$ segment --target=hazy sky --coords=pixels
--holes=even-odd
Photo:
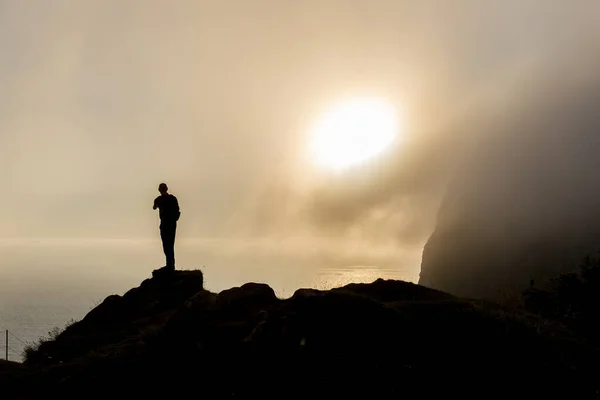
[[[558,94],[571,90],[575,95],[599,74],[600,3],[596,0],[423,1],[379,0],[228,1],[176,0],[0,0],[0,180],[3,192],[0,201],[0,237],[144,238],[157,236],[157,214],[150,208],[158,183],[166,180],[183,207],[179,238],[260,239],[277,243],[286,238],[301,246],[331,246],[342,253],[359,243],[375,251],[386,251],[400,263],[419,256],[424,243],[431,232],[449,173],[482,142],[485,155],[487,138],[502,134],[499,116],[538,98],[533,92]],[[369,166],[337,175],[311,165],[306,158],[307,136],[320,114],[339,100],[364,96],[383,97],[400,109],[406,124],[400,146]]]

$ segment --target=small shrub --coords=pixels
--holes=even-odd
[[[577,271],[562,274],[551,280],[550,289],[545,291],[529,291],[523,294],[529,309],[541,315],[558,320],[568,326],[591,339],[596,340],[600,331],[600,252],[596,255],[589,255],[584,258]]]
[[[32,342],[28,342],[23,349],[21,355],[24,363],[26,364],[31,363],[39,357],[39,351],[41,346],[45,343],[50,342],[55,340],[68,328],[78,321],[72,319],[67,322],[63,328],[55,327],[50,330],[46,336],[40,338],[36,341]]]

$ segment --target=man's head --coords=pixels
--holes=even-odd
[[[168,190],[166,183],[161,183],[158,188],[158,189],[161,194],[166,194]]]

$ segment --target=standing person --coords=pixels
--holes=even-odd
[[[154,201],[153,210],[159,209],[160,222],[160,234],[166,259],[166,269],[171,270],[175,270],[175,264],[174,247],[177,223],[181,214],[177,198],[173,195],[168,193],[168,188],[166,183],[161,183],[158,188],[160,195]]]

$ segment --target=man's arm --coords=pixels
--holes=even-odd
[[[157,202],[158,198],[157,197],[154,201],[153,208],[153,210],[156,210],[158,207]]]

